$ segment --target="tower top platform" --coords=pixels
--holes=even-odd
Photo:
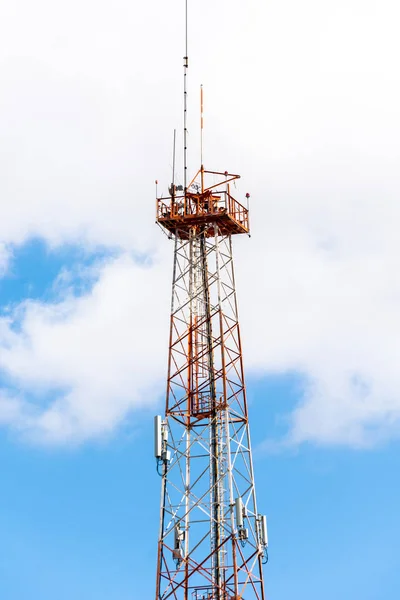
[[[241,176],[225,172],[207,171],[201,167],[185,191],[181,186],[170,185],[168,196],[157,198],[157,222],[169,232],[175,234],[184,239],[188,238],[190,230],[202,228],[207,237],[215,236],[215,226],[217,224],[219,235],[227,235],[249,233],[249,211],[231,195],[230,184]],[[213,179],[218,181],[210,185],[205,184],[206,179]]]

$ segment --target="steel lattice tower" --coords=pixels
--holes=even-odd
[[[232,235],[249,233],[249,210],[231,195],[231,183],[240,177],[224,172],[206,171],[202,165],[191,182],[186,182],[186,72],[188,64],[186,51],[184,62],[185,71],[184,106],[184,186],[176,186],[173,179],[168,196],[157,198],[157,221],[175,241],[167,386],[165,417],[155,417],[155,454],[162,479],[160,523],[155,600],[265,600],[262,565],[267,559],[267,537],[266,518],[257,511],[235,283],[232,249]]]

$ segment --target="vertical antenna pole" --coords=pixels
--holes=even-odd
[[[172,183],[170,189],[171,199],[171,203],[170,212],[172,216],[175,214],[176,207],[175,206],[176,187],[175,184],[175,176],[176,154],[176,129],[174,129],[173,142],[173,153],[172,176]]]
[[[188,59],[188,0],[185,0],[185,45],[184,68],[184,189],[185,199],[186,201],[187,183],[187,81]]]
[[[201,165],[203,165],[203,85],[201,85],[200,88],[200,116],[201,136]]]
[[[175,172],[176,146],[176,129],[174,129],[173,142],[173,157],[172,176],[172,184],[174,187],[175,183]]]
[[[203,124],[204,126],[203,119],[203,85],[201,85],[200,88],[200,130],[201,128],[200,135],[200,143],[201,165],[201,184],[202,192],[204,192],[204,177],[203,154]]]

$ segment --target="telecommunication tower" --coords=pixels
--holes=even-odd
[[[155,417],[155,455],[162,480],[156,587],[155,600],[265,600],[262,565],[267,561],[267,518],[257,510],[236,293],[232,248],[232,235],[249,233],[248,193],[246,206],[233,198],[231,184],[240,177],[225,171],[209,171],[202,165],[191,181],[187,179],[187,14],[186,0],[186,51],[184,59],[184,149],[183,186],[175,185],[175,173],[167,196],[157,197],[157,222],[174,241],[174,256],[167,387],[165,415]]]

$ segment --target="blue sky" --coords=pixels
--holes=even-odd
[[[1,542],[0,547],[0,595],[10,600],[41,599],[76,599],[117,597],[124,600],[153,596],[160,485],[153,457],[152,432],[152,413],[141,416],[139,428],[130,422],[110,439],[95,441],[69,448],[38,447],[19,439],[15,434],[3,430],[0,441],[3,469],[3,492],[0,499]],[[396,475],[400,466],[399,444],[394,442],[383,447],[368,451],[319,447],[309,444],[287,450],[265,451],[264,437],[277,438],[287,429],[285,414],[297,403],[302,379],[294,375],[265,377],[249,377],[248,384],[258,501],[269,517],[270,540],[270,561],[265,570],[269,598],[329,599],[361,597],[370,600],[384,597],[395,598],[400,591],[398,543],[400,531],[400,489]],[[77,251],[52,252],[36,240],[15,251],[10,274],[1,284],[5,304],[30,297],[50,299],[52,283],[61,269],[72,268],[81,254]]]
[[[171,178],[173,129],[177,130],[177,183],[182,183],[182,2],[137,4],[127,0],[70,0],[69,4],[43,0],[3,0],[0,7],[0,198],[0,447],[3,481],[0,497],[0,597],[9,600],[152,598],[154,585],[160,485],[152,454],[152,416],[160,411],[165,382],[173,246],[154,224],[155,178],[159,193],[166,192]],[[399,181],[400,143],[399,4],[393,0],[268,0],[223,0],[217,3],[190,3],[188,113],[189,171],[199,168],[199,86],[204,85],[204,167],[242,174],[235,193],[239,199],[250,193],[251,237],[234,240],[240,318],[249,396],[259,507],[269,518],[270,561],[266,569],[268,599],[377,600],[400,597],[398,478],[400,430],[400,294]],[[210,32],[211,43],[204,44],[204,31]]]
[[[153,597],[160,483],[153,457],[151,413],[141,417],[139,427],[129,423],[110,439],[94,441],[68,448],[38,447],[21,440],[14,434],[3,430],[0,441],[3,469],[3,492],[0,497],[0,596],[10,600],[41,599],[76,599],[117,597],[123,600]],[[399,503],[400,491],[396,476],[400,463],[398,442],[368,451],[316,447],[311,444],[271,453],[262,448],[265,437],[277,437],[287,428],[284,416],[298,401],[301,379],[294,375],[248,378],[258,501],[269,517],[270,541],[270,561],[265,570],[268,598],[343,599],[361,598],[372,600],[384,597],[395,598],[400,592],[398,542],[400,531]],[[1,283],[4,302],[17,302],[29,296],[48,299],[52,282],[61,268],[72,268],[77,256],[75,252],[51,252],[37,241],[15,251],[10,275]]]
[[[159,485],[152,458],[151,424],[143,422],[143,434],[134,439],[122,439],[102,447],[98,445],[68,453],[35,451],[17,447],[3,438],[1,442],[4,468],[4,492],[1,499],[1,592],[3,597],[21,600],[31,597],[47,600],[56,596],[62,599],[95,597],[105,599],[112,593],[125,600],[152,596],[154,585]],[[392,481],[398,468],[398,447],[365,456],[359,453],[303,450],[295,456],[256,458],[256,471],[259,500],[268,512],[270,533],[270,561],[265,571],[269,598],[291,598],[294,594],[301,599],[364,597],[373,600],[383,596],[396,598],[400,590],[398,552],[399,519],[398,515],[399,489]]]

